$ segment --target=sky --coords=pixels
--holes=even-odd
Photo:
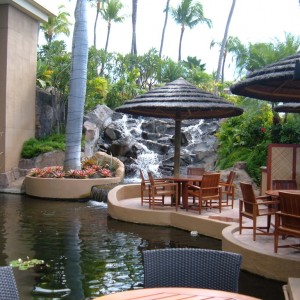
[[[298,0],[237,0],[229,29],[229,35],[239,38],[243,44],[262,42],[272,42],[276,38],[283,41],[286,33],[291,33],[296,36],[300,35],[300,6]],[[183,61],[188,56],[195,56],[206,64],[206,71],[210,73],[217,70],[219,47],[210,48],[211,41],[222,42],[225,28],[232,0],[199,0],[203,7],[205,17],[212,20],[213,26],[210,30],[206,24],[199,24],[192,29],[186,28],[183,38],[182,55]],[[153,48],[159,49],[165,15],[163,11],[167,0],[138,0],[137,25],[137,47],[138,55],[141,55]],[[131,49],[131,37],[132,31],[131,14],[132,0],[119,0],[125,5],[122,13],[125,17],[123,23],[112,23],[108,51],[112,52],[129,53]],[[165,37],[164,46],[162,55],[177,61],[180,32],[180,26],[175,23],[169,14]],[[37,0],[42,4],[56,12],[59,5],[63,4],[71,15],[70,20],[74,25],[74,16],[75,0],[51,0]],[[97,27],[97,48],[104,48],[107,34],[107,24],[100,20]],[[93,29],[96,9],[88,5],[88,18],[89,44],[93,45]],[[225,80],[235,80],[234,63],[229,58],[225,72]],[[70,52],[72,37],[61,36],[61,40],[65,38]],[[170,6],[177,7],[181,0],[170,0]],[[39,42],[43,43],[42,35]]]

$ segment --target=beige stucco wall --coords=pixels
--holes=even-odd
[[[38,32],[38,28],[39,24],[37,20],[25,14],[13,6],[6,4],[0,5],[0,72],[0,172],[6,172],[17,166],[19,161],[21,149],[24,141],[34,136],[35,124],[35,92],[36,70],[36,59]]]

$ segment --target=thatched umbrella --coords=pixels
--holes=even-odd
[[[265,100],[276,102],[298,102],[300,99],[300,63],[299,65],[300,57],[300,52],[286,57],[259,70],[252,72],[245,77],[247,78],[231,86],[230,89],[233,94]]]
[[[125,101],[123,105],[117,108],[116,111],[133,115],[160,118],[170,118],[175,120],[175,145],[174,168],[174,175],[179,176],[180,161],[181,127],[181,121],[185,119],[200,119],[223,118],[237,116],[243,113],[243,109],[240,108],[222,98],[202,90],[191,84],[182,78],[181,78],[169,83],[162,87],[151,90],[144,94],[139,95],[134,99]]]
[[[274,108],[274,109],[276,112],[293,113],[300,113],[300,103],[284,103],[286,104],[279,105]]]

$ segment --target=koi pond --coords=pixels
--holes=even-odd
[[[46,263],[40,267],[23,270],[13,268],[21,300],[68,299],[75,300],[88,299],[115,292],[143,287],[143,270],[141,258],[142,251],[148,249],[189,247],[198,248],[221,249],[221,241],[203,236],[191,236],[190,232],[168,227],[140,225],[117,221],[108,217],[106,204],[94,201],[82,202],[44,200],[34,198],[24,195],[0,194],[0,266],[9,265],[11,261],[19,259],[41,259]],[[282,283],[241,271],[239,292],[266,300],[283,300]]]

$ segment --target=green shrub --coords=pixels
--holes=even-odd
[[[21,156],[23,158],[32,158],[44,153],[56,150],[60,150],[64,151],[65,149],[65,135],[60,135],[54,134],[56,135],[51,135],[45,138],[41,139],[32,138],[25,142],[22,149]]]

